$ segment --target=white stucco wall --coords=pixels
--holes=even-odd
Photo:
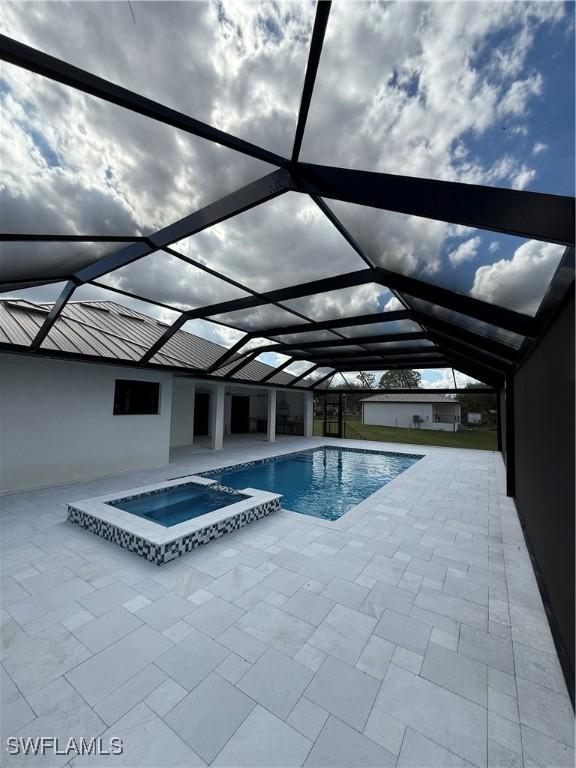
[[[194,431],[194,418],[195,396],[196,385],[194,380],[175,377],[173,381],[173,388],[171,413],[170,446],[173,447],[189,445],[193,443]]]
[[[312,437],[314,433],[314,396],[312,392],[304,393],[304,433],[306,437]]]
[[[126,368],[7,355],[0,355],[0,488],[5,490],[40,487],[134,469],[158,467],[167,463],[169,456],[172,375]],[[113,416],[114,385],[117,378],[146,380],[160,382],[160,414],[154,415]]]
[[[433,423],[432,410],[432,404],[428,403],[398,403],[373,402],[369,403],[363,403],[364,423],[368,425],[374,425],[409,428],[413,426],[413,415],[419,415],[422,423],[422,428],[429,428],[429,424]]]
[[[414,428],[414,423],[413,419],[414,415],[420,416],[420,429],[443,431],[455,431],[454,423],[435,422],[433,416],[433,403],[401,403],[369,402],[363,404],[363,423],[369,425],[386,426],[404,428]]]

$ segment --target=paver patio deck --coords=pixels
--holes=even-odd
[[[504,467],[499,453],[419,446],[424,458],[338,521],[330,522],[282,510],[160,568],[66,521],[66,502],[331,441],[284,437],[275,444],[232,440],[217,454],[200,446],[175,450],[169,467],[0,497],[2,509],[1,653],[3,741],[7,736],[118,737],[124,741],[124,755],[105,757],[7,756],[3,745],[5,765],[200,766],[392,766],[434,768],[441,766],[573,766],[573,715],[514,505],[504,494]],[[366,442],[361,447],[411,452],[414,447]],[[357,442],[333,441],[333,445],[359,447]]]

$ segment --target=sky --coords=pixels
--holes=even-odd
[[[333,4],[301,154],[304,161],[399,174],[561,194],[574,194],[574,4],[557,2],[400,2],[342,2]],[[308,1],[132,2],[133,17],[128,2],[4,2],[1,32],[284,156],[291,153],[314,16],[314,5]],[[2,65],[0,85],[4,116],[0,200],[4,231],[126,235],[147,235],[275,169],[271,166],[94,99],[10,65]],[[524,313],[535,314],[563,251],[563,247],[332,201],[331,206],[374,263]],[[258,290],[268,290],[366,267],[308,197],[292,192],[174,245],[179,252]],[[162,301],[177,311],[240,296],[244,293],[167,254],[158,253],[105,278],[104,283]],[[315,320],[396,308],[398,303],[386,289],[369,284],[349,291],[287,302],[285,306]],[[64,251],[53,247],[24,252],[3,248],[0,267],[6,279],[52,273]],[[253,330],[273,322],[299,322],[294,313],[266,309],[241,318],[243,328]],[[76,268],[116,248],[111,244],[65,250],[67,267]],[[230,346],[240,334],[223,326],[196,320],[188,329]],[[52,300],[58,291],[48,286],[21,293],[33,300]],[[169,321],[173,312],[144,303],[137,308]],[[120,298],[88,286],[76,298]],[[427,384],[445,380],[441,372],[423,374]],[[239,317],[220,317],[220,321],[238,323]]]

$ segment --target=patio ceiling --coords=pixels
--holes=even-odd
[[[202,375],[231,378],[265,352],[280,355],[276,370],[265,374],[260,382],[274,383],[274,376],[297,361],[310,365],[289,383],[294,387],[309,376],[314,389],[339,372],[411,368],[454,367],[492,386],[500,386],[530,348],[574,284],[574,197],[338,167],[301,161],[317,88],[326,89],[319,71],[332,3],[318,2],[315,13],[296,124],[289,153],[269,150],[9,37],[0,36],[0,57],[9,64],[137,115],[158,126],[167,126],[200,140],[199,149],[207,152],[218,146],[273,170],[155,231],[114,233],[2,232],[1,291],[5,293],[58,283],[60,291],[27,350],[3,343],[1,349],[41,354],[69,301],[81,297],[83,288],[108,292],[167,310],[171,320],[162,334],[142,353],[139,363],[149,366],[172,338],[191,321],[203,321],[238,332],[230,348],[206,368]],[[500,241],[547,251],[551,267],[546,281],[535,271],[531,303],[518,305],[472,289],[447,269],[414,270],[409,258],[402,259],[402,242],[396,235],[384,243],[383,233],[401,231],[415,216],[419,221],[442,222],[467,231],[496,233]],[[291,221],[294,241],[287,253],[273,254],[288,259],[295,250],[309,256],[304,279],[297,279],[302,263],[295,264],[292,283],[276,274],[272,255],[254,277],[242,272],[242,260],[212,258],[211,240],[223,232],[246,249],[257,235],[259,216],[279,225]],[[143,287],[142,274],[157,272],[179,284],[178,299],[168,300]],[[368,312],[347,310],[362,305],[362,291],[371,298]],[[320,237],[330,257],[314,258]],[[311,200],[316,219],[302,212]]]

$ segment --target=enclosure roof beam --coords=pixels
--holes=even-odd
[[[304,372],[293,379],[287,386],[290,387],[294,387],[297,383],[303,379],[311,373],[318,369],[321,366],[314,364]]]
[[[364,360],[357,363],[347,362],[346,365],[341,365],[336,360],[334,364],[339,372],[348,372],[359,371],[361,366],[364,372],[369,371],[381,371],[411,368],[420,368],[418,369],[432,368],[451,367],[451,362],[444,356],[431,359],[424,362],[423,360],[401,361],[387,361],[377,360],[368,362]]]
[[[324,321],[316,321],[304,324],[295,324],[283,326],[271,327],[259,330],[259,335],[266,337],[275,337],[285,335],[289,335],[342,328],[360,325],[374,325],[379,323],[392,322],[410,319],[411,313],[407,310],[399,310],[340,318]],[[379,337],[375,335],[376,341]]]
[[[575,248],[567,248],[565,251],[541,303],[535,318],[535,323],[540,334],[545,329],[554,317],[558,308],[563,302],[566,296],[572,294],[574,290],[575,276]]]
[[[515,236],[570,246],[574,246],[574,198],[565,196],[412,177],[310,164],[301,162],[296,170],[303,189],[312,195],[370,207],[493,231]]]
[[[263,293],[258,295],[239,298],[191,310],[186,313],[189,319],[212,317],[216,315],[229,313],[245,309],[249,309],[279,301],[283,301],[314,296],[322,293],[365,284],[368,270],[360,270],[328,278],[321,279],[286,287]],[[259,335],[262,336],[262,331],[258,331]]]
[[[286,368],[292,363],[294,362],[294,357],[290,357],[278,366],[272,371],[264,376],[258,383],[264,383],[272,379],[275,375],[279,373]]]
[[[536,326],[532,317],[485,302],[467,295],[462,294],[404,275],[381,268],[376,268],[374,280],[378,282],[385,287],[396,289],[402,293],[468,316],[521,335],[532,336],[536,334]]]
[[[357,241],[330,208],[322,198],[316,195],[311,195],[312,199],[340,234],[366,264],[372,269],[374,266]]]
[[[163,248],[241,213],[274,198],[292,188],[291,175],[286,171],[279,169],[194,212],[146,237],[146,242],[134,244],[118,251],[78,271],[75,276],[81,282],[88,282],[129,264],[156,250]]]
[[[72,296],[76,288],[76,283],[70,280],[61,292],[55,303],[52,306],[48,314],[30,345],[31,350],[38,350],[50,332],[54,324],[61,314],[71,296]]]
[[[287,191],[292,185],[290,173],[280,169],[160,230],[143,241],[133,243],[77,271],[63,290],[33,343],[32,348],[38,348],[47,335],[78,286],[91,281],[140,259],[156,250],[204,229]],[[179,319],[177,329],[189,318]],[[152,359],[157,349],[145,359]]]
[[[478,362],[472,355],[465,358],[461,353],[455,353],[450,349],[442,347],[441,350],[451,362],[447,367],[451,367],[480,381],[495,387],[500,387],[505,377],[502,372],[492,367],[488,367],[483,363]]]
[[[336,375],[337,371],[333,369],[333,370],[318,380],[314,382],[309,385],[309,389],[312,390],[316,389],[321,384],[325,381],[330,378],[330,379],[334,377]]]
[[[318,0],[316,7],[315,20],[309,49],[307,65],[297,123],[291,160],[294,163],[298,161],[307,119],[323,45],[325,33],[331,8],[331,2],[327,0]]]
[[[217,358],[215,362],[206,369],[206,373],[211,373],[221,368],[235,355],[239,352],[239,350],[253,338],[253,334],[248,333],[238,341],[218,358]]]
[[[371,370],[376,366],[381,365],[385,366],[390,364],[404,368],[420,367],[420,362],[428,362],[432,360],[438,361],[444,358],[439,349],[435,347],[428,355],[420,355],[414,354],[403,356],[400,355],[396,356],[392,355],[384,358],[369,352],[365,353],[354,353],[344,356],[337,357],[327,356],[323,358],[316,358],[312,361],[316,363],[321,367],[328,365],[333,365],[337,367],[344,364],[348,368],[352,365],[359,365],[363,371]]]
[[[506,360],[513,362],[517,360],[519,356],[518,350],[513,347],[506,344],[460,327],[452,323],[421,313],[415,311],[413,314],[414,320],[420,322],[430,330],[436,330],[450,337],[471,348],[486,352]]]
[[[4,353],[52,359],[71,360],[79,362],[92,363],[98,365],[131,368],[138,370],[173,373],[179,377],[202,381],[230,383],[255,387],[259,385],[258,380],[250,379],[236,378],[231,382],[228,376],[220,376],[216,374],[207,375],[205,369],[195,368],[186,369],[178,366],[161,363],[149,363],[143,364],[139,361],[117,358],[104,358],[98,355],[58,351],[48,348],[41,348],[34,350],[29,346],[9,344],[0,342],[0,352]],[[275,384],[274,387],[280,389],[292,389],[298,391],[308,391],[308,387],[291,387],[287,384]]]
[[[175,128],[276,166],[285,167],[289,164],[288,160],[274,153],[201,122],[187,115],[120,86],[6,36],[0,34],[0,59],[38,74],[49,79]]]
[[[462,388],[432,388],[420,387],[409,392],[404,388],[373,388],[351,387],[347,389],[341,388],[337,390],[328,391],[328,394],[337,392],[344,394],[369,394],[370,396],[378,394],[459,394],[495,394],[496,390],[492,387],[473,386]],[[448,399],[447,402],[452,402]]]
[[[445,354],[450,354],[453,362],[453,367],[465,374],[470,376],[499,390],[505,379],[503,375],[485,367],[474,360],[460,356],[455,357],[448,349]]]
[[[340,352],[336,350],[333,352],[324,352],[320,349],[319,353],[314,355],[310,354],[306,358],[321,364],[326,360],[338,361],[342,360],[368,358],[381,359],[385,362],[388,360],[395,360],[410,356],[410,359],[416,359],[421,355],[424,359],[428,356],[437,352],[436,346],[430,347],[415,347],[397,348],[386,351],[361,350],[349,352]],[[295,359],[301,359],[303,356],[294,355]]]
[[[232,369],[227,372],[226,377],[231,378],[243,368],[255,360],[258,355],[260,354],[259,351],[255,351],[249,353],[242,358]],[[258,381],[253,382],[258,384]]]
[[[327,291],[365,284],[367,270],[361,270],[325,279],[313,281],[272,291],[255,296],[250,296],[232,300],[188,311],[175,321],[142,358],[143,363],[151,359],[185,322],[192,319],[203,319],[244,309],[252,308],[286,300],[305,297]]]
[[[0,242],[55,242],[59,243],[74,242],[107,242],[130,243],[138,241],[144,241],[145,237],[139,236],[122,235],[124,236],[103,234],[97,235],[90,235],[68,234],[64,235],[50,234],[3,233],[0,233]]]
[[[356,346],[360,344],[371,344],[402,341],[412,341],[426,339],[428,334],[421,332],[416,332],[414,333],[404,333],[336,339],[328,339],[320,341],[315,341],[296,343],[280,343],[261,348],[261,351],[272,352],[280,352],[288,350],[320,349],[324,347]]]
[[[470,347],[447,335],[437,331],[430,331],[430,335],[435,341],[439,348],[449,349],[454,354],[460,355],[466,359],[472,360],[494,370],[504,374],[512,371],[515,365],[514,362],[490,355],[490,354]]]

